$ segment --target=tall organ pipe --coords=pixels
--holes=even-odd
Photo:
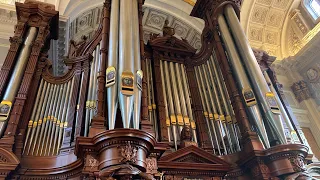
[[[212,124],[212,128],[215,130],[216,128],[218,130],[218,134],[222,143],[222,144],[225,154],[228,154],[224,140],[222,128],[221,130],[221,124],[220,117],[222,116],[218,116],[217,110],[215,104],[217,102],[219,103],[219,99],[217,99],[217,101],[214,101],[212,93],[207,76],[206,71],[203,65],[200,66],[198,66],[199,76],[200,74],[200,80],[204,89],[204,95],[205,99],[204,99],[207,105],[209,115],[209,119],[210,119]],[[214,85],[213,87],[215,95],[217,93]],[[210,105],[211,103],[212,107],[213,112],[211,111]],[[217,137],[217,144],[219,144],[219,141]],[[206,90],[206,88],[209,96],[209,98],[207,95]],[[217,122],[216,124],[217,126],[215,127],[215,122]]]
[[[25,40],[13,71],[1,102],[1,109],[6,108],[5,112],[1,112],[0,117],[0,136],[2,136],[4,132],[11,108],[13,102],[20,86],[21,81],[23,77],[24,71],[27,65],[28,60],[31,52],[31,49],[32,45],[36,38],[38,30],[36,27],[30,27],[27,32]]]
[[[90,78],[89,82],[87,98],[86,105],[86,114],[85,119],[84,132],[84,136],[86,136],[88,135],[90,120],[91,105],[92,93],[93,89],[94,73],[94,66],[95,58],[93,58],[93,61],[91,62],[90,73]],[[93,56],[95,57],[95,53],[93,53]]]
[[[229,33],[227,25],[223,16],[221,14],[218,18],[219,27],[221,32],[221,36],[224,43],[229,56],[229,58],[234,75],[237,80],[239,88],[242,90],[242,93],[245,93],[245,91],[250,92],[251,88],[251,86],[247,77],[244,69],[241,63],[241,61],[234,44],[230,33]],[[250,104],[247,103],[248,111],[254,122],[257,127],[258,133],[259,134],[262,141],[262,142],[266,148],[269,148],[270,146],[265,128],[261,115],[260,111],[256,103],[257,102]],[[252,101],[256,99],[255,98],[253,92],[252,93]]]
[[[198,67],[195,67],[195,70],[196,78],[200,94],[202,104],[204,112],[204,114],[207,125],[209,137],[211,141],[214,153],[215,153],[215,147],[214,142],[216,142],[219,155],[221,155],[220,145],[219,144],[215,128],[214,124],[213,120],[214,121],[213,117],[210,117],[211,119],[209,120],[209,114],[211,114],[211,110],[209,105],[207,101],[207,96],[205,92],[205,88],[203,84],[203,80],[200,79],[200,72],[198,71]],[[212,126],[213,134],[215,139],[214,140],[212,136],[211,125]],[[210,120],[212,124],[212,125],[210,124]]]
[[[172,95],[172,91],[171,86],[169,74],[168,62],[167,61],[163,61],[164,63],[164,71],[166,76],[165,77],[166,80],[165,81],[167,89],[167,91],[169,106],[170,118],[172,127],[172,131],[175,148],[177,151],[177,122],[175,113],[174,108]]]
[[[95,51],[92,53],[96,54],[94,56],[94,73],[93,82],[91,99],[90,106],[91,107],[90,112],[90,119],[89,121],[91,125],[91,122],[92,118],[96,115],[96,109],[97,91],[97,82],[98,72],[100,68],[100,63],[101,59],[100,52],[100,45],[99,43],[96,47]]]
[[[287,143],[281,138],[281,127],[278,127],[275,122],[278,115],[273,113],[266,100],[265,96],[269,93],[268,86],[261,71],[258,63],[257,62],[253,52],[239,22],[238,18],[232,6],[227,4],[225,11],[226,19],[234,38],[236,44],[243,62],[243,63],[247,70],[255,92],[261,105],[265,115],[266,119],[275,133],[281,144]]]
[[[150,65],[149,67],[150,60],[148,59],[146,59],[146,67],[147,79],[147,83],[148,99],[148,116],[151,123],[151,124],[155,124],[154,123],[152,112],[152,108],[151,93],[151,87],[152,85],[150,79],[151,78],[150,75],[151,77],[149,70]]]
[[[134,97],[132,95],[135,93],[133,92],[134,86],[134,77],[133,73],[134,69],[134,60],[132,54],[133,49],[134,51],[133,45],[131,29],[132,25],[132,18],[131,20],[132,12],[132,5],[133,1],[120,0],[120,18],[119,41],[119,78],[122,81],[118,81],[121,92],[119,95],[119,101],[122,119],[124,128],[129,128],[132,115]]]
[[[278,104],[282,115],[285,122],[291,134],[291,135],[296,134],[296,131],[294,129],[293,125],[292,125],[288,115],[283,104],[280,99],[280,98],[273,85],[267,72],[265,71],[264,70],[264,75],[269,86],[271,90],[274,94],[276,98]]]
[[[158,125],[156,113],[156,107],[155,100],[154,89],[153,76],[152,69],[151,60],[149,64],[150,80],[150,84],[151,98],[152,102],[151,100],[152,110],[153,124],[155,129],[155,133],[157,140],[158,138]]]
[[[168,131],[168,141],[171,142],[171,122],[170,122],[168,106],[167,99],[167,95],[166,91],[167,89],[165,80],[164,75],[163,61],[161,59],[160,61],[160,68],[162,84],[163,96],[164,96],[163,100],[164,98],[165,111],[166,119],[166,123]]]
[[[107,81],[106,79],[107,95],[108,120],[108,124],[109,130],[110,130],[114,129],[115,125],[117,106],[118,108],[118,89],[116,84],[118,79],[116,71],[118,70],[118,51],[119,29],[119,0],[112,0],[111,8],[110,29],[108,58],[108,68],[106,73]]]
[[[137,0],[133,0],[133,4],[132,6],[133,12],[132,16],[133,20],[132,19],[133,25],[132,27],[133,31],[133,44],[134,48],[133,52],[134,58],[134,65],[135,81],[134,83],[136,87],[134,89],[134,102],[133,123],[133,128],[138,129],[139,129],[140,119],[141,102],[142,92],[142,80],[143,76],[141,68],[140,46],[139,22],[138,11],[138,2]]]
[[[186,73],[184,64],[180,64],[182,75],[183,86],[185,97],[186,104],[187,108],[188,116],[190,119],[190,124],[192,123],[196,124],[194,122],[193,114],[191,106],[191,101],[189,92],[189,88],[188,83],[186,77]],[[197,143],[197,136],[195,127],[192,126],[194,125],[191,125],[193,137],[195,142]]]

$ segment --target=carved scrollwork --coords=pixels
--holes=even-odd
[[[135,163],[137,160],[137,154],[138,148],[134,146],[132,146],[130,142],[127,142],[126,146],[121,146],[117,148],[119,148],[119,152],[122,158],[120,161],[120,162],[124,163],[128,162]]]
[[[302,172],[306,171],[306,166],[305,168],[303,157],[299,156],[294,156],[296,157],[290,157],[288,158],[292,166],[294,171],[298,172]]]

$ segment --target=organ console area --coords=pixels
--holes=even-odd
[[[162,34],[150,34],[150,39],[145,45],[143,40],[142,17],[143,0],[105,0],[100,25],[90,40],[84,36],[80,42],[70,41],[68,52],[64,62],[68,70],[61,76],[53,76],[51,59],[47,58],[51,40],[58,38],[58,14],[54,6],[41,2],[29,0],[24,3],[16,3],[18,19],[14,36],[10,39],[11,45],[0,74],[0,177],[4,179],[111,179],[180,180],[195,179],[199,180],[246,179],[306,179],[310,178],[304,166],[311,153],[297,132],[300,128],[279,89],[275,75],[269,65],[275,60],[264,52],[260,53],[251,48],[239,22],[239,8],[241,1],[229,0],[198,0],[190,15],[205,20],[205,27],[202,33],[202,48],[197,51],[185,40],[176,37],[174,28],[165,23]]]

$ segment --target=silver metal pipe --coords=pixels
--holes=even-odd
[[[48,113],[47,121],[44,133],[44,139],[42,145],[41,143],[40,152],[40,156],[45,156],[46,154],[49,141],[50,137],[51,128],[53,123],[54,117],[54,113],[56,106],[57,99],[59,95],[59,93],[60,85],[54,85],[54,91],[51,103],[50,104],[49,110]]]
[[[203,88],[204,98],[208,108],[209,118],[211,121],[212,126],[215,133],[216,128],[218,129],[218,134],[220,138],[225,154],[228,154],[226,146],[224,141],[222,128],[221,127],[221,121],[220,123],[221,114],[219,117],[218,115],[215,104],[215,103],[220,101],[219,100],[218,98],[217,101],[214,101],[211,89],[209,83],[205,68],[204,68],[203,64],[202,66],[198,66],[198,70],[201,83]],[[220,146],[219,143],[218,136],[217,138],[217,143],[218,147]],[[213,112],[211,111],[210,104],[212,105]],[[218,126],[215,126],[215,121],[217,125]],[[215,89],[215,87],[213,86],[214,88],[212,89]],[[207,89],[207,93],[206,91]],[[209,98],[208,96],[209,94]]]
[[[131,119],[133,108],[133,103],[134,97],[132,96],[134,93],[134,77],[133,73],[134,69],[133,49],[132,33],[131,32],[132,22],[131,17],[133,12],[132,11],[133,2],[125,0],[120,0],[120,16],[119,39],[119,77],[120,81],[118,82],[120,87],[121,93],[119,93],[119,102],[121,113],[124,128],[129,128],[130,126]]]
[[[111,10],[109,38],[108,64],[108,67],[106,73],[106,78],[107,96],[107,100],[108,106],[107,104],[108,112],[108,124],[109,130],[110,130],[114,129],[115,125],[117,108],[118,106],[118,89],[116,84],[118,79],[116,71],[118,70],[118,54],[119,26],[119,10],[120,12],[119,0],[113,0],[111,3]]]
[[[284,106],[281,101],[278,94],[275,89],[273,85],[267,72],[265,70],[264,72],[264,76],[269,86],[269,87],[275,96],[276,99],[280,109],[281,114],[291,134],[291,135],[296,134],[295,129],[294,131],[293,125],[292,125],[288,115],[284,107]]]
[[[14,69],[11,75],[10,74],[10,79],[5,91],[3,98],[0,105],[2,110],[0,113],[0,137],[2,136],[6,128],[7,120],[9,116],[11,109],[12,104],[14,100],[20,86],[21,81],[27,65],[30,54],[32,49],[32,45],[34,41],[36,38],[38,30],[36,27],[29,27],[28,31],[27,31],[25,40],[20,53],[19,54],[17,61],[14,67]]]
[[[43,91],[42,89],[41,94],[38,107],[37,108],[35,116],[33,123],[33,126],[32,126],[30,138],[28,143],[29,145],[27,146],[26,153],[28,156],[30,153],[30,149],[32,146],[34,142],[33,141],[36,132],[38,128],[37,129],[38,125],[38,122],[41,111],[41,110],[43,106],[44,99],[47,93],[48,88],[47,87],[48,84],[45,80],[43,87]]]
[[[158,125],[156,113],[156,108],[155,99],[154,90],[153,75],[151,61],[150,61],[149,65],[150,79],[151,83],[150,81],[151,86],[150,86],[151,91],[152,113],[154,125],[155,131],[156,139],[158,139]]]
[[[248,41],[244,32],[241,26],[237,16],[232,6],[227,4],[225,11],[226,19],[234,38],[236,44],[243,62],[243,64],[246,68],[253,86],[254,91],[257,96],[262,108],[266,118],[266,120],[276,134],[281,144],[287,143],[281,138],[281,128],[276,126],[275,119],[278,115],[273,113],[267,102],[266,97],[267,93],[271,93],[268,90],[268,86],[264,78],[258,63]]]
[[[180,67],[180,63],[175,63],[175,67],[177,79],[177,83],[179,98],[181,106],[182,113],[183,117],[184,123],[185,126],[189,126],[190,128],[190,119],[187,112],[186,101],[185,97],[183,84],[181,76],[182,76],[181,68]]]
[[[88,91],[86,105],[85,121],[84,130],[84,136],[88,136],[88,134],[90,123],[91,104],[92,98],[93,85],[94,77],[94,72],[95,74],[94,67],[94,59],[91,63],[90,72],[90,76],[88,88]],[[95,56],[95,53],[91,54],[94,56]]]
[[[208,69],[209,79],[211,82],[213,87],[214,85],[215,87],[215,81],[218,87],[218,92],[215,92],[217,100],[219,101],[218,93],[219,93],[222,101],[222,105],[219,103],[217,103],[219,112],[220,113],[220,117],[223,117],[219,119],[223,121],[221,121],[223,125],[224,130],[226,133],[227,138],[230,149],[230,152],[233,153],[234,151],[233,143],[231,137],[229,130],[227,127],[227,125],[226,118],[231,115],[227,106],[226,101],[225,94],[221,84],[220,78],[218,75],[217,69],[214,63],[212,67],[210,64],[210,60],[209,59],[206,63],[207,65],[203,67]],[[224,113],[222,109],[225,111],[225,115],[222,114]],[[211,55],[210,59],[213,60],[212,56]],[[212,70],[213,68],[213,72],[212,74]],[[217,78],[214,78],[215,77]],[[222,107],[223,105],[223,108]]]
[[[91,98],[92,96],[91,103],[91,108],[90,119],[90,123],[91,125],[91,120],[96,114],[96,108],[97,92],[97,83],[98,71],[100,67],[100,62],[101,58],[100,53],[100,47],[99,43],[96,47],[95,54],[95,67],[93,83],[93,88]]]
[[[171,86],[172,86],[174,102],[175,107],[175,111],[177,118],[179,129],[179,137],[182,130],[184,125],[183,117],[181,113],[181,109],[179,97],[178,93],[176,77],[174,66],[173,62],[169,62],[170,74]]]
[[[52,84],[51,85],[50,91],[48,95],[49,96],[47,101],[46,102],[46,106],[45,111],[43,115],[43,120],[40,133],[38,140],[37,142],[36,140],[36,145],[34,153],[34,155],[39,155],[40,144],[43,144],[44,142],[43,140],[45,139],[44,135],[45,129],[46,128],[48,123],[47,124],[48,118],[48,113],[51,105],[52,99],[56,85]]]
[[[38,91],[37,93],[35,102],[33,108],[30,120],[29,120],[27,133],[25,143],[24,142],[23,154],[26,154],[26,150],[27,145],[31,145],[29,143],[30,134],[32,130],[33,122],[35,118],[35,116],[39,103],[39,101],[42,90],[43,91],[42,87],[43,88],[44,81],[45,80],[41,79]]]
[[[256,102],[255,95],[251,89],[251,85],[243,67],[239,56],[235,46],[232,39],[231,34],[229,33],[227,25],[223,16],[221,14],[218,18],[219,27],[221,32],[221,36],[224,43],[229,56],[229,61],[230,61],[234,76],[236,79],[238,87],[242,90],[244,100],[246,103],[249,114],[254,121],[253,123],[257,126],[258,133],[262,141],[262,142],[266,148],[269,148],[270,146],[265,128],[261,114]]]
[[[160,68],[162,84],[163,96],[165,108],[166,123],[168,130],[168,141],[171,142],[171,128],[170,130],[171,125],[169,115],[169,113],[167,99],[167,95],[166,91],[167,89],[165,80],[164,75],[163,61],[161,59],[160,61]]]
[[[51,84],[49,83],[47,83],[47,85],[44,100],[43,99],[41,110],[39,116],[35,118],[38,119],[39,119],[38,122],[36,129],[34,140],[31,145],[32,145],[30,154],[35,155],[36,153],[35,154],[36,149],[35,148],[38,143],[38,139],[42,137],[39,136],[40,132],[40,130],[43,129],[44,125],[43,121],[44,117],[44,114],[48,104],[48,98],[50,95],[51,88]]]
[[[194,120],[193,114],[191,106],[191,103],[189,91],[190,87],[189,89],[188,83],[186,77],[186,73],[184,64],[181,63],[180,66],[181,70],[182,80],[183,88],[185,96],[185,100],[187,109],[188,116],[190,119],[190,123],[193,135],[193,139],[197,144],[197,139],[196,128]],[[195,125],[192,125],[192,121],[194,124]]]
[[[172,92],[169,73],[168,63],[167,61],[163,61],[164,63],[165,80],[167,91],[168,100],[169,106],[170,119],[172,127],[172,131],[173,137],[175,148],[177,151],[177,134],[178,136],[177,128],[177,124],[175,112],[173,103]]]
[[[132,16],[133,28],[132,26],[133,32],[133,43],[134,51],[133,49],[134,57],[134,71],[136,74],[135,78],[136,78],[135,82],[134,95],[134,103],[133,122],[133,128],[138,129],[139,129],[140,121],[141,102],[142,92],[142,83],[143,73],[141,69],[141,64],[140,47],[139,18],[138,13],[139,15],[138,6],[138,2],[137,0],[133,0],[133,7],[132,5],[133,12]],[[156,115],[155,113],[154,111],[154,115]]]
[[[214,141],[215,143],[216,142],[219,155],[221,155],[220,145],[219,144],[217,136],[215,130],[213,121],[211,126],[209,120],[208,110],[210,113],[211,111],[210,107],[207,102],[206,100],[205,102],[206,94],[204,97],[205,92],[202,92],[206,90],[205,89],[203,85],[203,83],[200,79],[200,75],[198,71],[198,67],[194,67],[195,71],[196,78],[197,84],[199,89],[200,97],[202,104],[204,112],[203,111],[206,122],[208,130],[209,138],[210,138],[213,149],[214,155],[216,152],[215,153],[215,148]],[[213,134],[210,127],[213,127]],[[215,141],[212,136],[212,135],[214,135]],[[212,121],[215,119],[211,119],[210,121]]]
[[[152,109],[154,108],[152,108],[151,93],[151,87],[149,86],[152,86],[150,79],[151,78],[150,75],[151,77],[149,70],[149,59],[146,59],[146,65],[147,81],[148,101],[148,116],[151,123],[153,126],[154,122],[152,113]]]
[[[55,154],[56,152],[57,143],[58,139],[58,135],[60,130],[60,125],[62,122],[62,117],[64,110],[65,112],[64,105],[67,99],[66,96],[66,92],[69,88],[70,81],[68,82],[63,84],[63,90],[61,99],[59,107],[59,111],[57,121],[54,135],[53,144],[51,148],[52,154],[53,155],[57,155]]]
[[[74,126],[75,130],[76,131],[78,130],[76,130],[78,127],[78,120],[79,116],[80,102],[81,97],[80,97],[82,93],[83,89],[82,90],[84,75],[84,71],[82,71],[81,74],[80,86],[78,87],[80,87],[79,92],[77,99],[76,113],[75,124]]]

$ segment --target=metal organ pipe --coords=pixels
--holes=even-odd
[[[281,113],[282,116],[289,130],[291,135],[297,134],[296,133],[296,132],[293,127],[293,125],[292,125],[288,115],[284,107],[284,106],[281,101],[278,94],[275,89],[273,85],[267,72],[265,71],[264,70],[264,75],[267,82],[271,90],[274,94],[280,109]]]
[[[0,136],[2,136],[5,130],[7,119],[11,110],[11,107],[17,93],[20,86],[21,81],[23,77],[24,71],[27,65],[28,60],[31,52],[31,49],[32,45],[36,38],[38,30],[36,27],[29,27],[28,31],[27,31],[25,40],[20,53],[18,57],[13,71],[6,89],[2,100],[0,105],[1,109],[0,114]]]
[[[213,122],[212,122],[213,128],[212,127],[213,133],[213,134],[212,133],[211,128],[211,124],[210,124],[209,120],[209,116],[208,111],[209,113],[211,112],[210,107],[207,102],[208,101],[205,101],[206,96],[204,90],[205,92],[205,89],[203,85],[203,81],[201,80],[200,82],[200,75],[197,67],[194,67],[195,71],[196,78],[198,87],[199,89],[200,97],[202,104],[204,112],[203,111],[207,125],[209,137],[210,138],[213,149],[214,154],[215,152],[215,147],[214,142],[215,144],[216,142],[219,155],[221,155],[220,145],[219,144],[216,132],[214,126]],[[213,118],[210,120],[211,121],[213,121]],[[214,135],[214,140],[212,136],[213,135]]]
[[[163,61],[164,63],[165,81],[167,89],[167,91],[169,106],[170,118],[172,127],[172,131],[174,142],[175,148],[177,151],[177,121],[176,117],[173,103],[172,92],[170,80],[169,73],[168,63],[167,61]]]
[[[258,98],[259,103],[260,103],[266,118],[266,120],[270,126],[275,132],[277,137],[281,144],[286,144],[285,139],[282,138],[281,131],[281,127],[278,127],[275,121],[279,120],[279,114],[275,113],[271,108],[272,108],[270,104],[267,100],[271,100],[273,94],[269,91],[268,86],[266,82],[258,64],[251,48],[243,30],[240,24],[237,16],[232,6],[227,4],[225,11],[226,19],[231,31],[243,62],[243,63],[247,70],[255,92]]]
[[[150,85],[151,105],[152,110],[151,114],[152,112],[153,123],[155,131],[156,138],[158,138],[158,126],[156,112],[156,106],[155,101],[154,88],[153,77],[151,61],[148,62],[150,62],[149,65],[150,81]]]
[[[247,105],[248,111],[250,115],[254,121],[254,123],[258,129],[257,129],[263,144],[267,148],[271,147],[270,146],[265,128],[261,114],[256,102],[255,95],[252,90],[251,85],[243,67],[230,33],[229,34],[228,28],[223,16],[221,14],[218,18],[219,27],[221,32],[221,36],[224,43],[229,56],[229,60],[231,64],[232,69],[238,85],[241,90],[242,90],[243,96]]]
[[[161,59],[160,61],[160,65],[161,79],[163,83],[162,86],[162,88],[164,96],[163,100],[164,98],[165,111],[166,119],[166,123],[168,131],[168,141],[171,142],[171,122],[170,122],[168,106],[167,99],[167,95],[166,91],[167,89],[165,80],[164,75],[163,61]]]
[[[109,130],[110,130],[114,129],[115,125],[117,106],[118,108],[118,89],[116,84],[118,79],[117,75],[116,70],[118,70],[118,54],[119,26],[119,0],[112,0],[111,5],[110,31],[109,34],[110,34],[109,38],[108,65],[108,67],[106,73],[106,80],[107,94],[108,122]]]
[[[186,74],[185,67],[183,64],[180,64],[182,77],[182,81],[185,98],[187,110],[188,116],[190,119],[190,123],[194,140],[197,144],[197,137],[195,123],[193,116],[193,114],[191,106],[191,101],[189,92],[189,88],[188,83],[186,78]]]
[[[91,105],[92,93],[93,89],[94,73],[95,73],[94,68],[95,57],[95,53],[93,52],[92,54],[94,58],[93,59],[90,66],[90,76],[88,90],[86,105],[85,121],[84,130],[84,136],[86,136],[88,135],[90,120]]]
[[[240,148],[239,139],[232,123],[232,115],[233,111],[231,107],[230,101],[227,101],[228,94],[227,91],[221,72],[219,68],[218,67],[217,69],[218,65],[215,61],[215,59],[211,56],[209,61],[207,61],[207,66],[213,68],[215,76],[217,80],[218,88],[220,92],[224,108],[226,116],[226,121],[228,128],[230,134],[230,129],[233,135],[233,139],[232,139],[236,145],[237,151],[238,151],[242,150]],[[213,80],[213,76],[211,68],[207,68],[209,69],[209,72],[212,82],[214,82]]]
[[[139,129],[140,119],[141,102],[142,92],[142,82],[143,74],[141,68],[140,44],[139,25],[139,20],[138,13],[139,15],[138,8],[138,2],[137,0],[133,0],[133,4],[132,6],[133,12],[132,16],[133,20],[132,19],[133,25],[132,27],[133,31],[133,43],[134,51],[133,49],[134,63],[134,67],[135,79],[134,86],[135,84],[134,91],[134,103],[133,122],[133,128],[138,129]],[[153,115],[156,115],[155,111]]]
[[[121,113],[124,128],[129,128],[132,114],[134,97],[132,96],[134,93],[134,74],[133,76],[134,68],[134,60],[132,54],[133,49],[134,51],[133,45],[131,29],[132,25],[132,21],[131,17],[133,12],[132,11],[132,5],[133,1],[120,0],[120,17],[119,40],[119,79],[120,79],[119,83],[119,87],[121,91],[119,94],[119,102]]]

